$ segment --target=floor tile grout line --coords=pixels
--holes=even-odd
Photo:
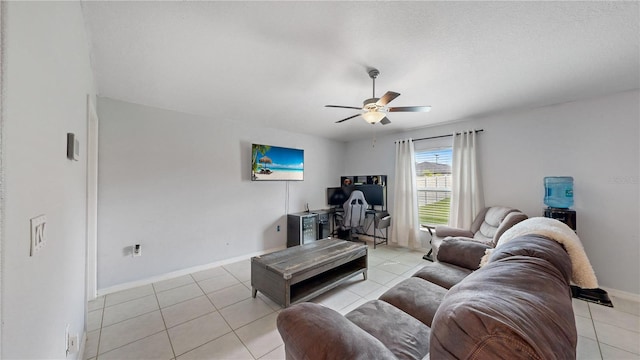
[[[216,306],[208,295],[204,290],[197,280],[196,283],[197,285],[203,293],[206,298],[209,302],[214,308],[218,313],[220,313],[220,309]],[[226,323],[226,319],[223,318],[225,321]],[[222,317],[222,314],[220,314],[221,316]],[[227,325],[229,325],[228,322]],[[232,327],[230,326],[229,326],[230,328]]]
[[[101,329],[108,328],[112,326],[117,325],[129,320],[140,317],[144,315],[147,315],[156,311],[160,311],[162,309],[158,308],[153,310],[138,314],[135,315],[111,324],[105,326],[101,326]]]
[[[590,303],[585,301],[588,309],[593,328],[601,358],[604,359],[604,357],[602,353],[602,349],[601,345],[603,344],[616,349],[637,355],[640,355],[635,353],[635,352],[612,345],[606,343],[602,343],[599,339],[598,334],[596,327],[595,322],[598,321],[609,326],[615,327],[619,329],[628,331],[637,332],[637,331],[632,330],[613,324],[596,320],[593,315],[591,307],[593,305]],[[636,316],[626,312],[622,312],[628,315],[631,315]]]
[[[134,344],[138,342],[146,339],[166,331],[166,329],[163,329],[138,339],[127,343],[97,355],[95,360],[99,360],[98,359],[100,355],[104,355],[127,346]]]
[[[160,315],[162,319],[164,327],[164,331],[166,335],[170,345],[174,360],[177,356],[173,345],[173,343],[169,334],[168,329],[164,315],[157,295],[158,293],[155,288],[155,286],[152,286],[154,293],[157,305],[160,312]]]
[[[225,308],[219,308],[215,305],[210,297],[204,291],[198,282],[196,282],[205,295],[205,296],[209,302],[220,315],[220,318],[226,323],[230,330],[230,332],[234,334],[242,344],[249,353],[251,354],[250,350],[246,346],[235,332],[235,331],[231,325],[223,315],[220,310]],[[180,355],[181,356],[187,353],[207,344],[229,333],[228,332],[197,347],[189,350]],[[175,358],[178,356],[174,354]],[[226,307],[231,306],[230,304]]]
[[[254,320],[246,324],[241,326],[236,329],[232,329],[233,332],[238,339],[254,359],[259,359],[249,348],[244,342],[240,336],[238,335],[236,331],[267,317],[273,314],[279,312],[277,311],[272,311],[272,312]],[[276,349],[277,347],[275,348],[270,350],[263,355],[263,356],[270,353],[272,351]]]
[[[170,328],[172,328],[203,317],[212,314],[216,312],[220,314],[220,316],[227,325],[229,327],[230,331],[223,334],[202,344],[177,355],[173,347],[173,342],[172,344],[171,338],[168,333],[169,328],[167,326],[165,321],[165,330],[169,339],[172,349],[174,355],[173,358],[176,359],[181,356],[205,345],[217,339],[234,331],[230,324],[227,321],[216,306],[203,290],[197,281],[193,278],[192,274],[189,274],[203,293],[203,295],[207,300],[212,305],[215,310],[199,316],[193,319],[191,319],[175,325]],[[195,299],[196,298],[192,298],[181,302],[180,303]],[[171,305],[171,306],[179,304],[179,303]],[[164,322],[164,315],[163,320]]]
[[[173,358],[176,359],[180,356],[182,356],[193,351],[206,345],[223,337],[224,336],[233,333],[240,341],[239,337],[235,333],[232,328],[230,331],[223,334],[219,336],[204,343],[186,351],[177,356]],[[243,343],[243,347],[248,351],[250,351],[244,345]]]
[[[595,322],[600,320],[598,320],[592,319],[592,323],[594,328],[594,333],[596,334],[596,338],[602,359],[604,359],[604,357],[602,353],[601,345],[606,345],[606,346],[620,350],[624,352],[636,355],[640,360],[640,351],[638,354],[634,351],[628,349],[622,348],[618,346],[609,344],[604,342],[601,342],[598,338],[597,331],[595,327]],[[603,324],[620,329],[620,330],[636,332],[632,330],[631,330],[612,324],[601,322]]]
[[[102,310],[101,319],[101,323],[98,329],[98,343],[95,358],[97,360],[99,356],[105,354],[100,354],[100,348],[102,340],[101,335],[103,329],[112,325],[118,324],[115,323],[104,327],[104,320],[106,309],[111,307],[117,305],[142,298],[147,295],[138,297],[125,301],[107,306],[106,295],[104,295],[104,300],[101,308],[92,311],[98,310]],[[593,317],[592,309],[587,303],[588,307],[588,313],[591,320],[591,325],[594,330],[595,340],[598,345],[599,354],[602,360],[604,358],[601,345],[605,344],[600,342],[595,323],[596,321]],[[271,312],[257,319],[255,319],[248,323],[243,325],[237,329],[234,329],[229,326],[237,339],[240,339],[240,341],[244,347],[251,355],[255,357],[255,356],[242,341],[238,335],[236,331],[257,321],[278,311],[269,306]],[[154,285],[153,287],[152,285],[153,293],[156,297],[156,301],[162,317],[165,329],[163,331],[167,332],[167,337],[170,339],[168,336],[168,329],[162,313],[162,308],[160,307],[159,300],[157,296],[158,292]],[[206,294],[198,282],[198,281],[193,278],[192,274],[189,274],[194,281],[201,290],[204,295],[205,295],[216,311],[220,311],[213,303],[209,295],[215,292],[210,293]],[[400,275],[389,272],[391,274],[397,277],[389,281],[384,284],[381,284],[375,280],[367,279],[379,285],[388,287],[387,283],[388,284],[396,280],[400,277],[406,278],[405,273]],[[224,270],[234,278],[241,284],[248,288],[250,287],[237,276],[228,269],[222,266]],[[382,258],[382,262],[376,266],[372,266],[368,269],[377,269],[383,271],[387,271],[379,267],[379,265],[384,265],[390,261],[392,261],[391,258]],[[379,289],[373,290],[368,294],[364,296],[357,294],[350,290],[346,288],[340,288],[341,290],[345,290],[350,292],[354,294],[363,300],[367,300],[366,296],[376,291],[379,291]],[[627,315],[638,316],[638,315],[632,312],[623,311],[617,310]],[[627,330],[634,331],[633,329],[626,329],[621,327],[614,324],[610,324],[605,322],[605,324],[615,327],[620,328]],[[340,311],[352,305],[359,300],[357,300],[349,304],[336,311]],[[614,348],[619,349],[633,354],[635,352],[615,347],[617,346],[607,345]],[[194,350],[217,339],[221,338],[219,337],[186,352]],[[412,267],[412,268],[420,265],[421,264],[411,265],[401,262],[401,264]],[[276,350],[280,345],[272,349],[269,350],[265,353],[268,354]],[[139,341],[151,336],[158,334],[159,332],[153,334],[135,341]],[[244,299],[228,305],[226,306],[230,306],[238,303],[247,299]],[[174,350],[172,346],[172,348],[174,359],[178,357],[177,356]],[[188,299],[169,306],[176,305],[185,301],[191,300],[193,299]],[[393,256],[393,258],[404,255],[406,253],[400,253],[402,254]],[[138,317],[149,313],[148,311],[147,313],[141,314],[134,317]],[[200,281],[209,280],[215,277],[210,277],[212,278],[203,279]],[[216,291],[221,291],[229,287],[225,287]],[[120,346],[122,347],[132,344],[131,343]],[[118,348],[107,351],[109,352],[113,351],[121,347]],[[229,324],[223,316],[224,321],[229,325]],[[229,334],[229,331],[225,334],[221,335],[222,336]],[[167,291],[171,289],[166,289],[162,291]],[[190,284],[184,284],[183,287]],[[210,312],[204,315],[211,314]],[[179,286],[172,289],[179,288]],[[260,300],[264,302],[263,298]],[[250,280],[245,281],[249,282]]]
[[[587,308],[589,312],[589,318],[590,318],[593,329],[596,342],[598,347],[598,351],[600,356],[600,359],[604,359],[602,352],[601,344],[599,339],[597,330],[595,324],[595,320],[593,319],[593,315],[591,309],[591,307],[589,303],[587,303]]]
[[[151,286],[152,290],[153,289],[153,285],[151,282],[150,284],[144,285],[137,287],[108,294],[104,295],[105,299],[105,303],[103,307],[104,308],[106,308],[121,304],[127,302],[134,300],[136,300],[153,294],[149,293],[150,294],[142,294],[144,295],[134,297],[114,304],[108,305],[106,304],[107,300],[107,297],[111,295],[112,296],[116,294],[125,292],[131,290],[147,286]]]
[[[616,324],[615,321],[612,321],[607,318],[600,317],[600,315],[598,319],[593,318],[593,320],[608,325],[620,328],[624,330],[635,332],[640,334],[640,327],[636,328],[637,329],[632,329],[628,327],[624,327]],[[640,316],[633,313],[628,312],[620,310],[613,308],[608,308],[612,311],[622,313],[624,316],[638,318],[638,323],[640,326]],[[589,304],[592,304],[583,300],[581,300],[588,304],[589,308],[591,311],[591,307]],[[595,306],[597,304],[593,304]],[[601,306],[603,305],[598,305]]]
[[[101,320],[100,323],[100,327],[98,333],[98,342],[96,348],[96,353],[94,357],[97,360],[99,360],[98,359],[100,352],[100,348],[102,331],[104,318],[104,314],[106,302],[106,298],[105,296],[105,301],[103,305],[102,312]]]
[[[171,330],[177,327],[185,324],[191,321],[193,321],[201,318],[207,316],[211,315],[215,313],[219,313],[219,311],[218,310],[214,310],[203,314],[197,316],[197,317],[183,321],[169,327],[167,327],[167,331]]]
[[[193,278],[195,282],[199,282],[209,280],[218,277],[223,275],[217,275],[201,279],[197,279],[192,275],[196,273],[190,273],[192,274],[188,274]],[[223,269],[226,273],[230,275],[235,277],[231,272],[224,267],[224,265],[220,265],[222,266],[213,267],[209,269],[202,271],[206,271],[219,268]]]
[[[175,304],[170,305],[164,308],[160,308],[160,310],[164,309],[190,301],[196,299],[200,297],[206,297],[210,304],[213,306],[214,310],[198,316],[192,319],[186,320],[179,323],[175,324],[168,328],[165,321],[165,326],[168,330],[180,325],[184,324],[190,321],[201,318],[201,317],[209,315],[216,312],[220,313],[222,317],[222,315],[220,311],[239,303],[248,299],[249,298],[245,298],[232,303],[227,305],[223,307],[216,306],[208,295],[213,293],[209,293],[179,302]],[[272,309],[273,312],[278,311]],[[268,304],[266,305],[271,308]],[[264,302],[261,298],[260,300]],[[231,324],[226,323],[229,325]],[[235,286],[237,285],[232,285]],[[223,290],[225,289],[220,289]]]

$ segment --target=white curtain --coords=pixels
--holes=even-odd
[[[449,224],[455,227],[469,229],[477,214],[485,207],[483,192],[477,158],[477,137],[476,132],[472,130],[458,134],[454,133],[452,161],[452,190],[450,219]]]
[[[416,248],[420,247],[419,233],[419,224],[417,198],[417,191],[415,165],[415,152],[412,138],[407,140],[401,140],[396,142],[396,157],[395,170],[393,212],[392,217],[391,242],[402,246],[412,248]]]

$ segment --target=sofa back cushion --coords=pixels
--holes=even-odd
[[[478,230],[474,234],[474,239],[485,242],[489,242],[493,241],[495,235],[498,229],[502,222],[508,214],[518,210],[506,207],[495,206],[487,209],[482,222]]]
[[[563,278],[569,283],[572,275],[572,265],[568,255],[564,247],[559,243],[544,236],[532,234],[528,234],[519,237],[503,244],[492,252],[487,261],[488,263],[515,256],[522,256],[533,257],[543,259],[559,271]]]
[[[474,234],[474,239],[484,243],[493,247],[496,245],[499,238],[503,233],[514,225],[528,218],[525,214],[515,209],[504,207],[492,207],[487,210],[484,219],[480,225],[478,230]]]
[[[541,359],[558,359],[575,358],[577,338],[569,282],[566,272],[571,271],[569,256],[556,242],[540,237],[524,237],[511,241],[495,250],[490,263],[470,275],[450,289],[437,311],[432,326],[430,355],[434,359],[464,358],[469,359],[506,359],[518,358]],[[537,247],[536,251],[518,253],[518,248],[524,249],[534,243]]]

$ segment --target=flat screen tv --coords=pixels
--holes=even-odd
[[[253,181],[284,181],[289,180],[296,181],[300,181],[304,180],[304,150],[259,144],[252,144],[252,173],[251,177]]]

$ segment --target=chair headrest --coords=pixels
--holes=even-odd
[[[364,205],[368,206],[368,204],[365,197],[363,192],[359,190],[353,190],[348,199],[345,203],[346,204],[353,204]]]

